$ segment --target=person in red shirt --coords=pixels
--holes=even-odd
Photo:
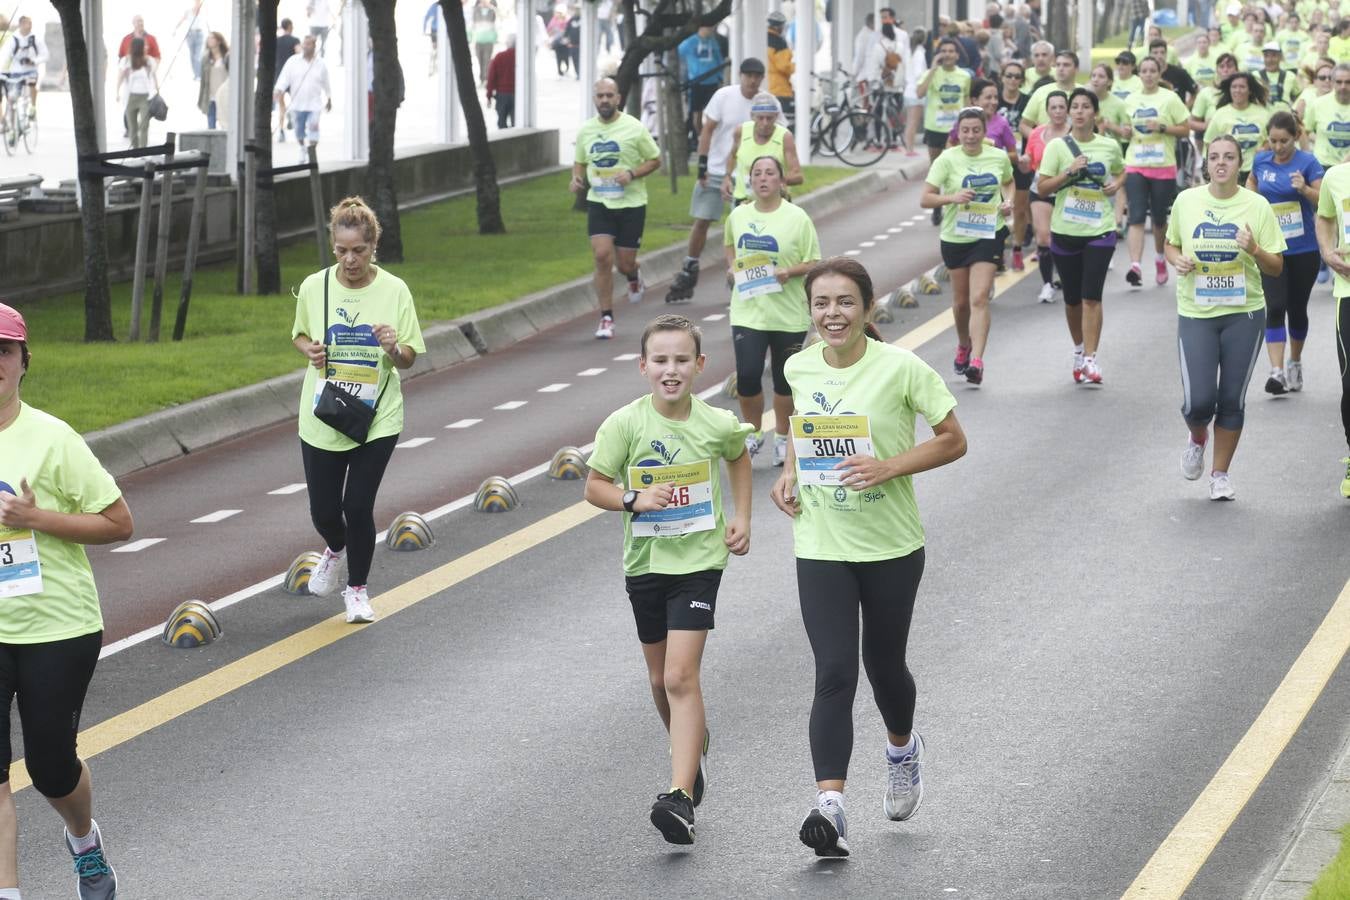
[[[139,14],[134,16],[132,21],[133,29],[122,40],[119,47],[118,56],[119,61],[130,54],[132,39],[141,38],[145,43],[146,56],[154,58],[157,62],[161,61],[161,52],[155,37],[146,32],[143,17]]]
[[[516,62],[515,35],[507,37],[507,47],[492,58],[487,69],[486,92],[487,101],[491,106],[495,97],[499,130],[514,126],[514,95]]]

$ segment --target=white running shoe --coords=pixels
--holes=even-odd
[[[773,452],[773,458],[772,465],[775,467],[782,467],[785,463],[787,452],[787,439],[786,435],[775,434]]]
[[[345,579],[346,567],[346,554],[345,550],[335,555],[329,548],[325,547],[320,560],[312,569],[308,583],[309,594],[316,596],[327,596],[331,594],[335,587]]]
[[[602,316],[599,326],[594,334],[597,339],[612,339],[614,335],[614,319],[610,316]]]
[[[1184,478],[1188,480],[1198,480],[1203,472],[1205,446],[1196,444],[1188,439],[1187,445],[1181,456],[1181,470]]]
[[[887,754],[888,786],[883,802],[884,813],[891,821],[906,821],[916,813],[921,803],[923,794],[923,784],[920,770],[924,751],[924,742],[916,731],[913,736],[915,744],[914,751],[895,763]]]
[[[1084,359],[1082,374],[1083,383],[1099,385],[1103,383],[1103,378],[1101,370],[1094,356],[1089,356]]]
[[[759,432],[753,432],[745,437],[745,443],[746,449],[749,453],[752,460],[763,446],[765,442],[763,431]]]
[[[628,280],[627,299],[630,304],[635,304],[642,301],[646,284],[639,269],[636,279],[632,279]]]
[[[1303,367],[1301,361],[1294,360],[1290,360],[1285,367],[1285,380],[1289,391],[1294,392],[1301,391],[1304,383],[1303,374]]]
[[[826,857],[845,857],[849,855],[849,849],[847,841],[847,826],[844,810],[841,804],[832,799],[819,801],[804,819],[799,830],[799,837],[803,844],[814,849],[817,856]]]
[[[367,590],[364,586],[359,587],[347,586],[343,592],[343,599],[346,610],[346,620],[348,624],[365,623],[372,623],[375,619],[375,614],[369,600]]]
[[[1053,284],[1047,283],[1042,286],[1038,296],[1039,302],[1044,303],[1053,303],[1055,300],[1055,289]]]
[[[1083,384],[1084,380],[1083,376],[1084,362],[1085,358],[1083,353],[1075,350],[1073,357],[1073,363],[1072,376],[1075,383]]]
[[[1214,473],[1211,478],[1210,489],[1210,500],[1215,501],[1230,501],[1235,499],[1235,493],[1228,473]]]

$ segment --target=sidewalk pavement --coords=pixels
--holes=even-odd
[[[1338,855],[1342,842],[1341,830],[1350,822],[1350,743],[1346,743],[1321,795],[1311,806],[1296,832],[1282,853],[1278,868],[1260,895],[1258,900],[1303,900],[1322,871]]]

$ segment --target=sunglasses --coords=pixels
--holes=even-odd
[[[1321,81],[1331,81],[1331,74],[1320,74],[1316,76],[1316,80]]]
[[[1010,73],[1004,73],[1003,78],[1007,80],[1024,81],[1026,76],[1020,74]]]

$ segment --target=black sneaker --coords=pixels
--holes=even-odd
[[[679,845],[693,845],[695,836],[694,823],[693,801],[683,790],[678,788],[671,792],[659,794],[656,801],[653,805],[650,817],[652,822],[661,832],[667,842]]]
[[[698,807],[702,800],[706,786],[706,771],[707,757],[710,741],[710,734],[705,728],[705,738],[694,785],[692,802],[694,807]]]
[[[980,385],[983,381],[984,371],[982,365],[971,362],[966,368],[964,374],[968,383],[976,385]]]
[[[1141,271],[1132,265],[1126,274],[1125,279],[1130,286],[1135,287],[1142,287],[1142,280]]]

